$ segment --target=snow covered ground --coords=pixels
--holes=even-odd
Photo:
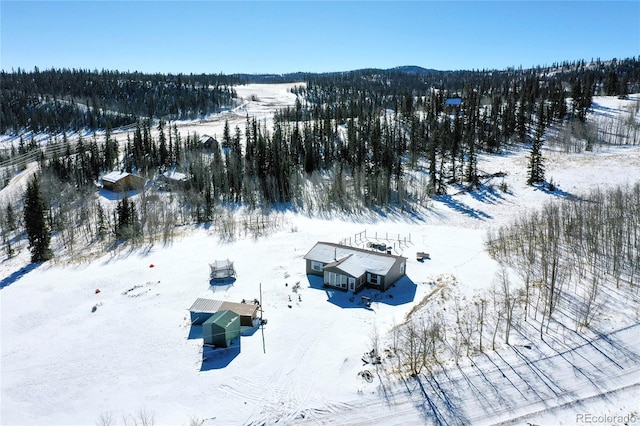
[[[419,381],[390,380],[381,369],[370,383],[359,375],[365,368],[362,358],[376,332],[382,337],[443,280],[454,276],[459,295],[490,288],[498,267],[484,250],[485,231],[508,222],[526,210],[539,208],[546,201],[581,194],[592,188],[640,182],[640,147],[600,147],[591,153],[569,154],[545,150],[546,172],[561,188],[555,195],[526,186],[526,149],[517,149],[499,156],[482,156],[477,165],[484,173],[507,172],[506,176],[486,183],[498,185],[504,180],[510,192],[484,190],[441,197],[411,216],[392,213],[353,217],[314,217],[289,211],[274,212],[280,225],[259,239],[242,233],[233,241],[222,241],[212,229],[197,227],[187,228],[173,244],[148,246],[133,251],[126,248],[89,260],[54,261],[35,267],[29,265],[26,250],[14,258],[0,262],[1,346],[0,423],[4,425],[44,424],[55,425],[124,424],[127,416],[153,415],[157,424],[186,425],[197,419],[206,425],[265,424],[407,425],[412,424],[577,424],[603,415],[601,424],[623,424],[623,416],[632,423],[640,421],[640,317],[610,312],[610,333],[572,345],[579,337],[527,346],[515,336],[515,344],[477,357]],[[358,242],[380,241],[393,245],[396,253],[407,256],[407,277],[384,295],[368,290],[356,296],[327,290],[305,275],[304,256],[317,241],[338,242],[365,231],[367,236]],[[198,327],[190,327],[188,308],[198,296],[237,302],[262,298],[265,326],[241,337],[239,346],[219,353],[203,353]],[[246,100],[242,108],[267,120],[272,109],[295,100],[284,85],[248,85],[237,90]],[[238,278],[232,284],[209,286],[208,263],[216,259],[234,260]],[[200,134],[222,134],[224,119],[212,118],[202,123],[181,123],[181,133],[188,125]],[[237,110],[221,114],[232,118],[243,128],[246,112]],[[432,258],[422,263],[415,260],[415,251],[429,252]],[[619,101],[614,98],[600,98],[599,105]],[[361,300],[362,295],[373,298],[369,308]]]

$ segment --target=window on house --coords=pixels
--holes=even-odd
[[[311,261],[311,269],[318,272],[322,272],[323,270],[323,264],[320,262],[315,261]]]
[[[332,272],[329,272],[325,271],[324,274],[325,285],[330,285],[334,287],[340,284],[337,280],[337,274]]]
[[[374,274],[369,274],[369,282],[374,285],[380,284],[379,283],[379,279],[378,275]]]

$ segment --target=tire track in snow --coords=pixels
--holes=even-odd
[[[295,378],[300,376],[295,373],[313,364],[309,361],[315,352],[316,347],[333,323],[332,321],[324,324],[320,330],[315,333],[311,332],[303,334],[299,343],[288,359],[294,362],[282,362],[279,367],[272,375],[268,383],[262,387],[262,391],[266,398],[261,401],[262,408],[258,414],[250,418],[245,424],[252,426],[282,422],[288,423],[306,418],[314,413],[313,409],[305,408],[309,403],[318,378],[318,372],[311,372],[309,379],[302,382],[294,382]]]

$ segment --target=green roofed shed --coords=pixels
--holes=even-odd
[[[232,341],[240,336],[240,315],[228,310],[224,310],[214,314],[202,324],[202,329],[204,344],[213,345],[217,347],[229,347]]]

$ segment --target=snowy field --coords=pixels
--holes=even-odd
[[[89,261],[49,262],[33,268],[26,251],[0,263],[1,343],[1,425],[50,425],[129,424],[149,415],[160,425],[323,424],[339,425],[488,424],[580,424],[580,419],[601,419],[600,424],[623,424],[622,418],[640,423],[640,311],[609,312],[610,332],[562,351],[541,341],[532,346],[514,336],[514,344],[475,357],[418,382],[376,377],[369,383],[358,374],[365,369],[362,359],[376,333],[383,339],[394,325],[403,322],[409,310],[439,286],[456,286],[456,296],[489,289],[499,268],[484,250],[485,233],[546,202],[604,187],[640,182],[640,146],[600,147],[591,152],[570,155],[546,149],[546,175],[559,185],[558,193],[547,193],[525,185],[527,149],[517,149],[500,156],[479,156],[478,167],[484,173],[506,172],[506,176],[487,183],[508,185],[509,193],[485,190],[442,197],[409,216],[396,213],[349,217],[340,214],[318,217],[287,211],[272,213],[279,225],[258,239],[242,233],[233,241],[223,241],[208,227],[185,228],[171,246],[157,245],[108,253]],[[324,289],[306,276],[304,256],[317,241],[337,242],[351,238],[352,244],[366,230],[358,245],[378,241],[393,245],[396,253],[407,257],[407,276],[382,295],[367,289],[355,297]],[[266,325],[242,336],[238,346],[218,353],[204,353],[198,328],[190,326],[188,307],[199,297],[234,301],[262,299]],[[237,88],[243,102],[239,108],[199,122],[179,123],[180,131],[221,136],[225,118],[244,129],[247,114],[268,120],[274,109],[294,102],[287,85],[249,85]],[[216,259],[234,260],[238,278],[233,284],[209,286],[207,264]],[[623,102],[613,98],[597,98],[598,105],[618,110],[639,101],[638,94]],[[430,252],[431,260],[417,262],[416,251]],[[4,192],[15,191],[25,179],[19,179]],[[374,300],[369,308],[361,301],[363,294]]]

